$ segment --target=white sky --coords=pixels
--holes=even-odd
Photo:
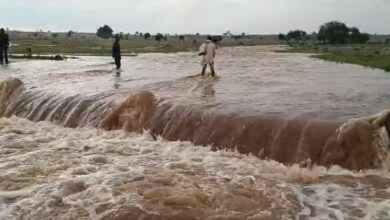
[[[322,23],[332,20],[340,20],[351,26],[356,26],[362,30],[371,33],[390,34],[390,0],[0,0],[0,27],[7,27],[11,29],[64,31],[72,30],[84,32],[95,32],[98,27],[108,23],[117,32],[134,33],[135,31],[157,33],[196,33],[221,34],[228,30],[237,33],[245,32],[251,34],[272,34],[286,32],[291,29],[302,29],[309,32],[316,31]]]

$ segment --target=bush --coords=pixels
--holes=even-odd
[[[321,26],[319,30],[318,39],[319,41],[328,42],[332,44],[342,43],[346,43],[347,42],[350,30],[344,23],[336,21],[331,21]]]
[[[157,41],[161,41],[164,37],[164,35],[160,33],[157,33],[155,36],[155,40]]]
[[[144,36],[145,41],[146,40],[150,38],[151,36],[151,34],[149,33],[145,33]]]
[[[390,72],[390,64],[388,64],[384,66],[384,70],[387,72]]]
[[[74,33],[71,29],[70,32],[69,30],[66,34],[66,37],[70,38]]]
[[[103,26],[99,28],[98,28],[97,32],[97,36],[102,38],[104,39],[108,39],[112,37],[113,35],[113,31],[114,33],[113,29],[110,26],[106,25]]]
[[[286,35],[280,33],[278,36],[278,39],[284,41],[282,40],[287,40]]]
[[[297,42],[305,41],[307,38],[307,33],[305,31],[299,30],[291,30],[293,31],[289,31],[287,35],[285,36],[285,40],[289,41],[290,40],[295,40]]]
[[[370,38],[369,34],[365,33],[360,33],[359,29],[355,27],[351,28],[350,29],[349,38],[349,42],[352,43],[366,43]]]
[[[354,43],[366,43],[369,39],[370,38],[369,34],[365,33],[360,33],[359,29],[355,27],[350,28],[345,24],[341,22],[335,21],[331,21],[321,26],[319,30],[318,36],[318,40],[323,42],[327,42],[331,44]]]

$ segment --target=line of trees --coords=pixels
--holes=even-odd
[[[278,37],[280,40],[284,40],[290,43],[291,40],[302,43],[307,40],[314,37],[315,38],[311,40],[317,40],[322,43],[336,44],[351,43],[366,43],[370,39],[370,35],[366,33],[361,33],[357,27],[349,27],[344,23],[337,21],[331,21],[320,26],[318,33],[313,33],[310,38],[305,31],[299,30],[293,30],[289,32],[285,35],[286,34],[279,34]]]
[[[306,32],[301,30],[292,30],[288,32],[287,35],[281,34],[278,35],[278,37],[280,40],[284,40],[290,42],[288,41],[295,40],[297,42],[303,42],[309,39],[309,38]]]
[[[105,39],[108,39],[113,37],[114,30],[109,26],[108,25],[104,25],[104,26],[98,28],[96,33],[98,37]],[[156,41],[167,40],[167,36],[164,35],[160,33],[156,33],[158,34],[154,35],[154,38]],[[153,36],[149,33],[142,33],[136,32],[136,36],[138,36],[142,37],[146,40],[147,40]],[[128,39],[130,34],[124,35],[122,31],[119,35],[120,38],[123,39]],[[180,40],[184,40],[184,36],[180,36],[179,38]]]

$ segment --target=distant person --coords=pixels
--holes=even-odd
[[[9,63],[8,58],[8,57],[9,39],[8,34],[6,34],[4,29],[2,27],[0,30],[0,64],[2,65],[5,58],[5,63],[7,64]]]
[[[116,69],[119,70],[121,66],[121,55],[120,42],[119,44],[120,40],[120,36],[118,35],[115,36],[115,41],[113,45],[112,53],[112,57],[115,59]]]
[[[207,68],[207,65],[209,65],[211,70],[211,74],[214,78],[215,77],[214,60],[216,53],[217,46],[216,45],[213,41],[211,37],[212,36],[208,36],[206,42],[202,44],[199,50],[199,55],[202,56],[203,56],[202,59],[201,63],[202,67],[202,76],[204,76]]]

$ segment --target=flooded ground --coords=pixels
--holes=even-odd
[[[383,71],[354,65],[333,63],[314,59],[302,54],[272,53],[279,48],[269,47],[249,47],[223,48],[219,50],[216,62],[217,73],[220,78],[216,81],[208,79],[204,80],[193,76],[200,73],[200,58],[194,53],[162,54],[142,54],[137,57],[123,57],[123,69],[120,77],[116,76],[112,59],[105,57],[81,57],[75,60],[71,59],[64,62],[42,61],[22,61],[1,69],[0,80],[10,77],[17,77],[29,86],[53,92],[58,91],[73,94],[86,94],[110,91],[125,92],[143,89],[151,90],[158,96],[168,97],[186,104],[201,105],[219,111],[227,111],[242,114],[254,115],[263,114],[281,116],[310,116],[323,119],[348,119],[352,117],[374,114],[388,107],[390,76]]]
[[[311,59],[306,55],[273,53],[274,47],[241,47],[237,48],[223,48],[218,51],[217,68],[218,80],[194,76],[200,72],[199,58],[191,53],[165,54],[148,54],[125,58],[120,76],[113,69],[110,57],[83,57],[62,62],[44,61],[20,61],[0,69],[0,82],[12,76],[20,80],[4,81],[0,89],[0,116],[0,137],[0,219],[233,219],[390,219],[390,165],[387,113],[375,114],[388,109],[390,76],[384,72],[352,65],[337,64]]]

